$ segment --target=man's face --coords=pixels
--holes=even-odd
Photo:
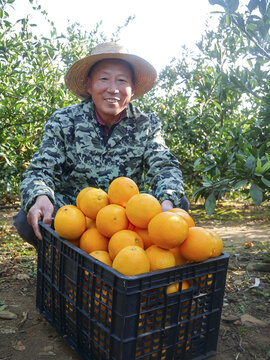
[[[86,88],[89,94],[91,95],[97,111],[102,120],[109,126],[110,126],[118,119],[120,114],[127,106],[133,95],[133,86],[131,70],[125,62],[116,59],[114,60],[109,59],[107,60],[103,60],[94,67],[93,71],[87,81]]]

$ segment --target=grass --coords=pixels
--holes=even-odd
[[[270,203],[268,202],[263,203],[261,206],[257,206],[248,202],[228,201],[224,201],[218,203],[214,212],[211,216],[207,215],[204,206],[205,205],[191,204],[191,214],[195,219],[199,219],[200,222],[208,221],[221,222],[235,221],[238,222],[260,221],[264,221],[266,222],[270,220]]]
[[[36,252],[34,248],[30,245],[22,241],[20,237],[12,226],[8,226],[6,221],[0,221],[0,240],[1,238],[0,247],[0,262],[3,264],[9,262],[16,264],[19,262],[25,273],[32,277],[32,276],[36,277]]]

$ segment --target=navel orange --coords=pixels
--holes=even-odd
[[[54,220],[54,227],[57,234],[64,238],[68,240],[75,240],[79,238],[86,228],[86,221],[85,216],[82,211],[73,205],[65,205],[60,207],[56,213]]]
[[[137,275],[143,273],[150,272],[150,263],[147,255],[144,249],[139,246],[128,246],[120,250],[113,261],[112,267],[116,270],[123,274],[127,276]]]
[[[80,239],[80,249],[88,253],[89,254],[94,251],[99,250],[103,250],[107,251],[108,249],[108,245],[109,239],[103,235],[95,228],[90,228],[85,231],[82,235]]]
[[[180,247],[178,246],[176,247],[169,249],[173,254],[175,257],[176,264],[177,266],[182,265],[188,262],[187,261],[181,254]]]
[[[168,294],[171,294],[179,291],[179,283],[175,283],[170,285],[167,287],[166,293]],[[181,285],[181,289],[184,290],[188,289],[190,286],[189,282],[185,280],[183,281],[182,281]]]
[[[144,249],[147,249],[149,246],[154,245],[154,244],[149,235],[147,227],[146,229],[144,229],[136,227],[134,227],[134,231],[141,237],[144,243]]]
[[[216,231],[207,229],[213,237],[214,239],[215,247],[214,245],[214,250],[211,256],[212,257],[216,257],[221,255],[223,248],[223,241],[219,234]]]
[[[175,213],[183,217],[184,219],[187,223],[189,227],[195,227],[195,223],[193,219],[190,215],[189,213],[184,210],[180,208],[174,208],[167,211]]]
[[[150,194],[144,193],[139,194],[135,195],[130,198],[126,205],[126,214],[130,222],[137,227],[142,228],[147,228],[149,222],[154,216],[162,211],[161,206],[159,202],[155,197]]]
[[[96,219],[96,226],[99,232],[105,236],[109,237],[109,238],[115,233],[118,231],[122,230],[127,229],[128,225],[128,220],[126,216],[126,212],[125,208],[119,205],[113,204],[109,204],[101,209],[98,213]]]
[[[88,217],[86,217],[86,228],[89,229],[95,227],[96,227],[96,223],[95,220]]]
[[[107,193],[101,189],[92,188],[84,193],[83,193],[80,199],[79,203],[81,211],[88,217],[95,220],[96,216],[100,209],[109,204],[109,199]]]
[[[175,266],[175,258],[172,252],[166,249],[160,247],[156,245],[152,245],[145,250],[150,262],[150,271],[153,271],[167,268]]]
[[[127,230],[125,229],[117,232],[113,234],[109,241],[108,248],[109,253],[111,258],[113,260],[119,251],[123,248],[127,246],[135,245],[144,248],[144,244],[142,238],[135,232],[131,230]]]
[[[126,207],[126,205],[129,199],[134,195],[138,194],[139,190],[137,184],[131,179],[127,177],[118,177],[113,180],[110,184],[108,190],[108,194],[110,203],[115,204],[122,205],[120,206]]]
[[[98,250],[91,252],[90,255],[95,258],[109,266],[112,266],[112,260],[108,252],[108,251],[101,250]]]
[[[92,187],[86,187],[82,189],[78,194],[76,198],[76,205],[80,210],[80,200],[83,195],[86,192],[94,188]]]
[[[169,212],[162,212],[153,217],[150,221],[148,225],[148,229],[149,235],[153,242],[157,245],[166,249],[174,248],[179,245],[184,241],[188,234],[189,229],[186,221],[179,215],[175,213]]]
[[[186,259],[191,261],[198,262],[208,259],[213,254],[215,244],[213,236],[207,230],[202,227],[190,227],[188,235],[184,242],[180,246],[180,252]]]

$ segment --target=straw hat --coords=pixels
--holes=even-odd
[[[121,59],[126,61],[133,67],[134,71],[135,79],[134,94],[132,98],[133,99],[137,98],[148,92],[155,84],[157,77],[157,72],[151,64],[139,56],[129,54],[126,48],[116,43],[111,42],[107,42],[98,45],[92,49],[91,55],[85,57],[75,62],[68,71],[65,77],[65,82],[68,89],[80,99],[86,99],[90,96],[85,88],[87,76],[91,67],[99,60],[108,59]]]

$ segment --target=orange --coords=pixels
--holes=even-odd
[[[126,213],[125,208],[119,205],[113,204],[109,204],[100,210],[97,215],[96,220],[96,226],[99,232],[105,236],[109,237],[109,238],[115,233],[118,231],[122,230],[127,229],[128,225],[128,220],[126,216]]]
[[[199,262],[208,259],[213,254],[215,244],[213,236],[205,229],[202,227],[190,227],[188,235],[184,242],[180,246],[180,251],[183,256],[188,260]]]
[[[126,213],[128,218],[131,223],[137,227],[142,228],[147,228],[149,222],[154,216],[162,211],[161,206],[158,200],[153,196],[149,194],[145,193],[141,193],[131,197],[127,203],[126,208]]]
[[[80,200],[83,195],[84,194],[86,194],[84,193],[94,188],[92,187],[86,187],[82,189],[78,194],[76,200],[76,205],[80,210]]]
[[[186,263],[187,263],[187,261],[182,255],[180,251],[180,247],[178,245],[177,247],[169,249],[174,255],[175,257],[176,264],[177,266],[182,265]]]
[[[187,280],[183,280],[185,281],[182,281],[181,289],[184,290],[188,289],[191,285],[190,284]]]
[[[173,208],[169,210],[168,211],[176,213],[180,212],[187,213],[189,213],[187,211],[181,208]]]
[[[113,261],[112,267],[116,270],[123,274],[127,276],[137,275],[143,273],[150,272],[150,264],[147,254],[146,256],[146,251],[139,246],[128,246],[120,250]]]
[[[167,268],[175,266],[175,258],[172,252],[166,249],[164,249],[156,245],[152,245],[145,250],[150,262],[150,271],[153,271]]]
[[[108,245],[109,239],[100,233],[99,232],[96,228],[90,228],[85,231],[82,235],[80,239],[80,249],[81,249],[89,254],[94,251],[97,250],[103,250],[107,251],[108,249]]]
[[[148,229],[143,229],[136,227],[135,226],[134,230],[142,239],[144,243],[144,249],[147,249],[149,246],[154,245],[154,244],[150,237],[149,236]]]
[[[87,191],[83,194],[82,195],[79,202],[80,208],[85,215],[86,216],[90,218],[95,220],[97,214],[100,209],[109,204],[109,199],[107,193],[101,189],[98,189],[94,188]]]
[[[109,241],[108,248],[109,253],[112,260],[113,260],[119,251],[123,248],[127,246],[134,245],[139,246],[144,249],[144,244],[142,238],[135,232],[131,230],[127,230],[125,229],[117,232],[113,234]]]
[[[139,190],[137,184],[131,179],[127,177],[118,177],[111,182],[108,189],[108,194],[110,202],[110,203],[115,204],[122,205],[120,206],[126,207],[126,205],[129,199],[134,195],[138,194]]]
[[[166,249],[174,248],[182,243],[186,238],[188,234],[189,229],[186,221],[182,217],[175,213],[169,212],[163,212],[158,214],[152,218],[148,225],[148,229],[149,235],[153,242],[157,245]]]
[[[189,213],[184,210],[180,208],[174,208],[167,211],[175,213],[183,217],[184,219],[187,223],[189,227],[195,227],[195,223],[193,219],[189,214]]]
[[[79,247],[80,238],[73,240],[69,240],[74,246]]]
[[[90,255],[95,258],[109,266],[112,266],[112,260],[108,252],[108,251],[101,250],[98,250],[91,252]]]
[[[179,290],[179,283],[176,283],[169,285],[166,290],[166,293],[169,294],[176,292]]]
[[[65,205],[58,209],[56,213],[54,221],[54,227],[57,234],[64,238],[68,240],[75,240],[80,237],[83,232],[85,231],[86,227],[86,221],[85,216],[82,211],[73,205]]]
[[[179,283],[175,283],[170,285],[169,285],[166,290],[166,293],[169,294],[179,291]],[[188,289],[190,286],[189,282],[185,280],[183,281],[182,281],[181,285],[181,289],[184,290]]]
[[[207,229],[208,232],[213,236],[215,245],[214,248],[213,252],[211,256],[212,257],[217,257],[221,255],[223,248],[223,241],[219,234],[216,231]]]
[[[206,285],[211,286],[211,285],[213,281],[213,274],[208,274],[207,276],[205,275],[195,279],[199,282],[200,286],[201,287],[205,287]]]
[[[86,217],[86,228],[89,229],[95,227],[96,227],[96,223],[95,220],[88,217]]]

